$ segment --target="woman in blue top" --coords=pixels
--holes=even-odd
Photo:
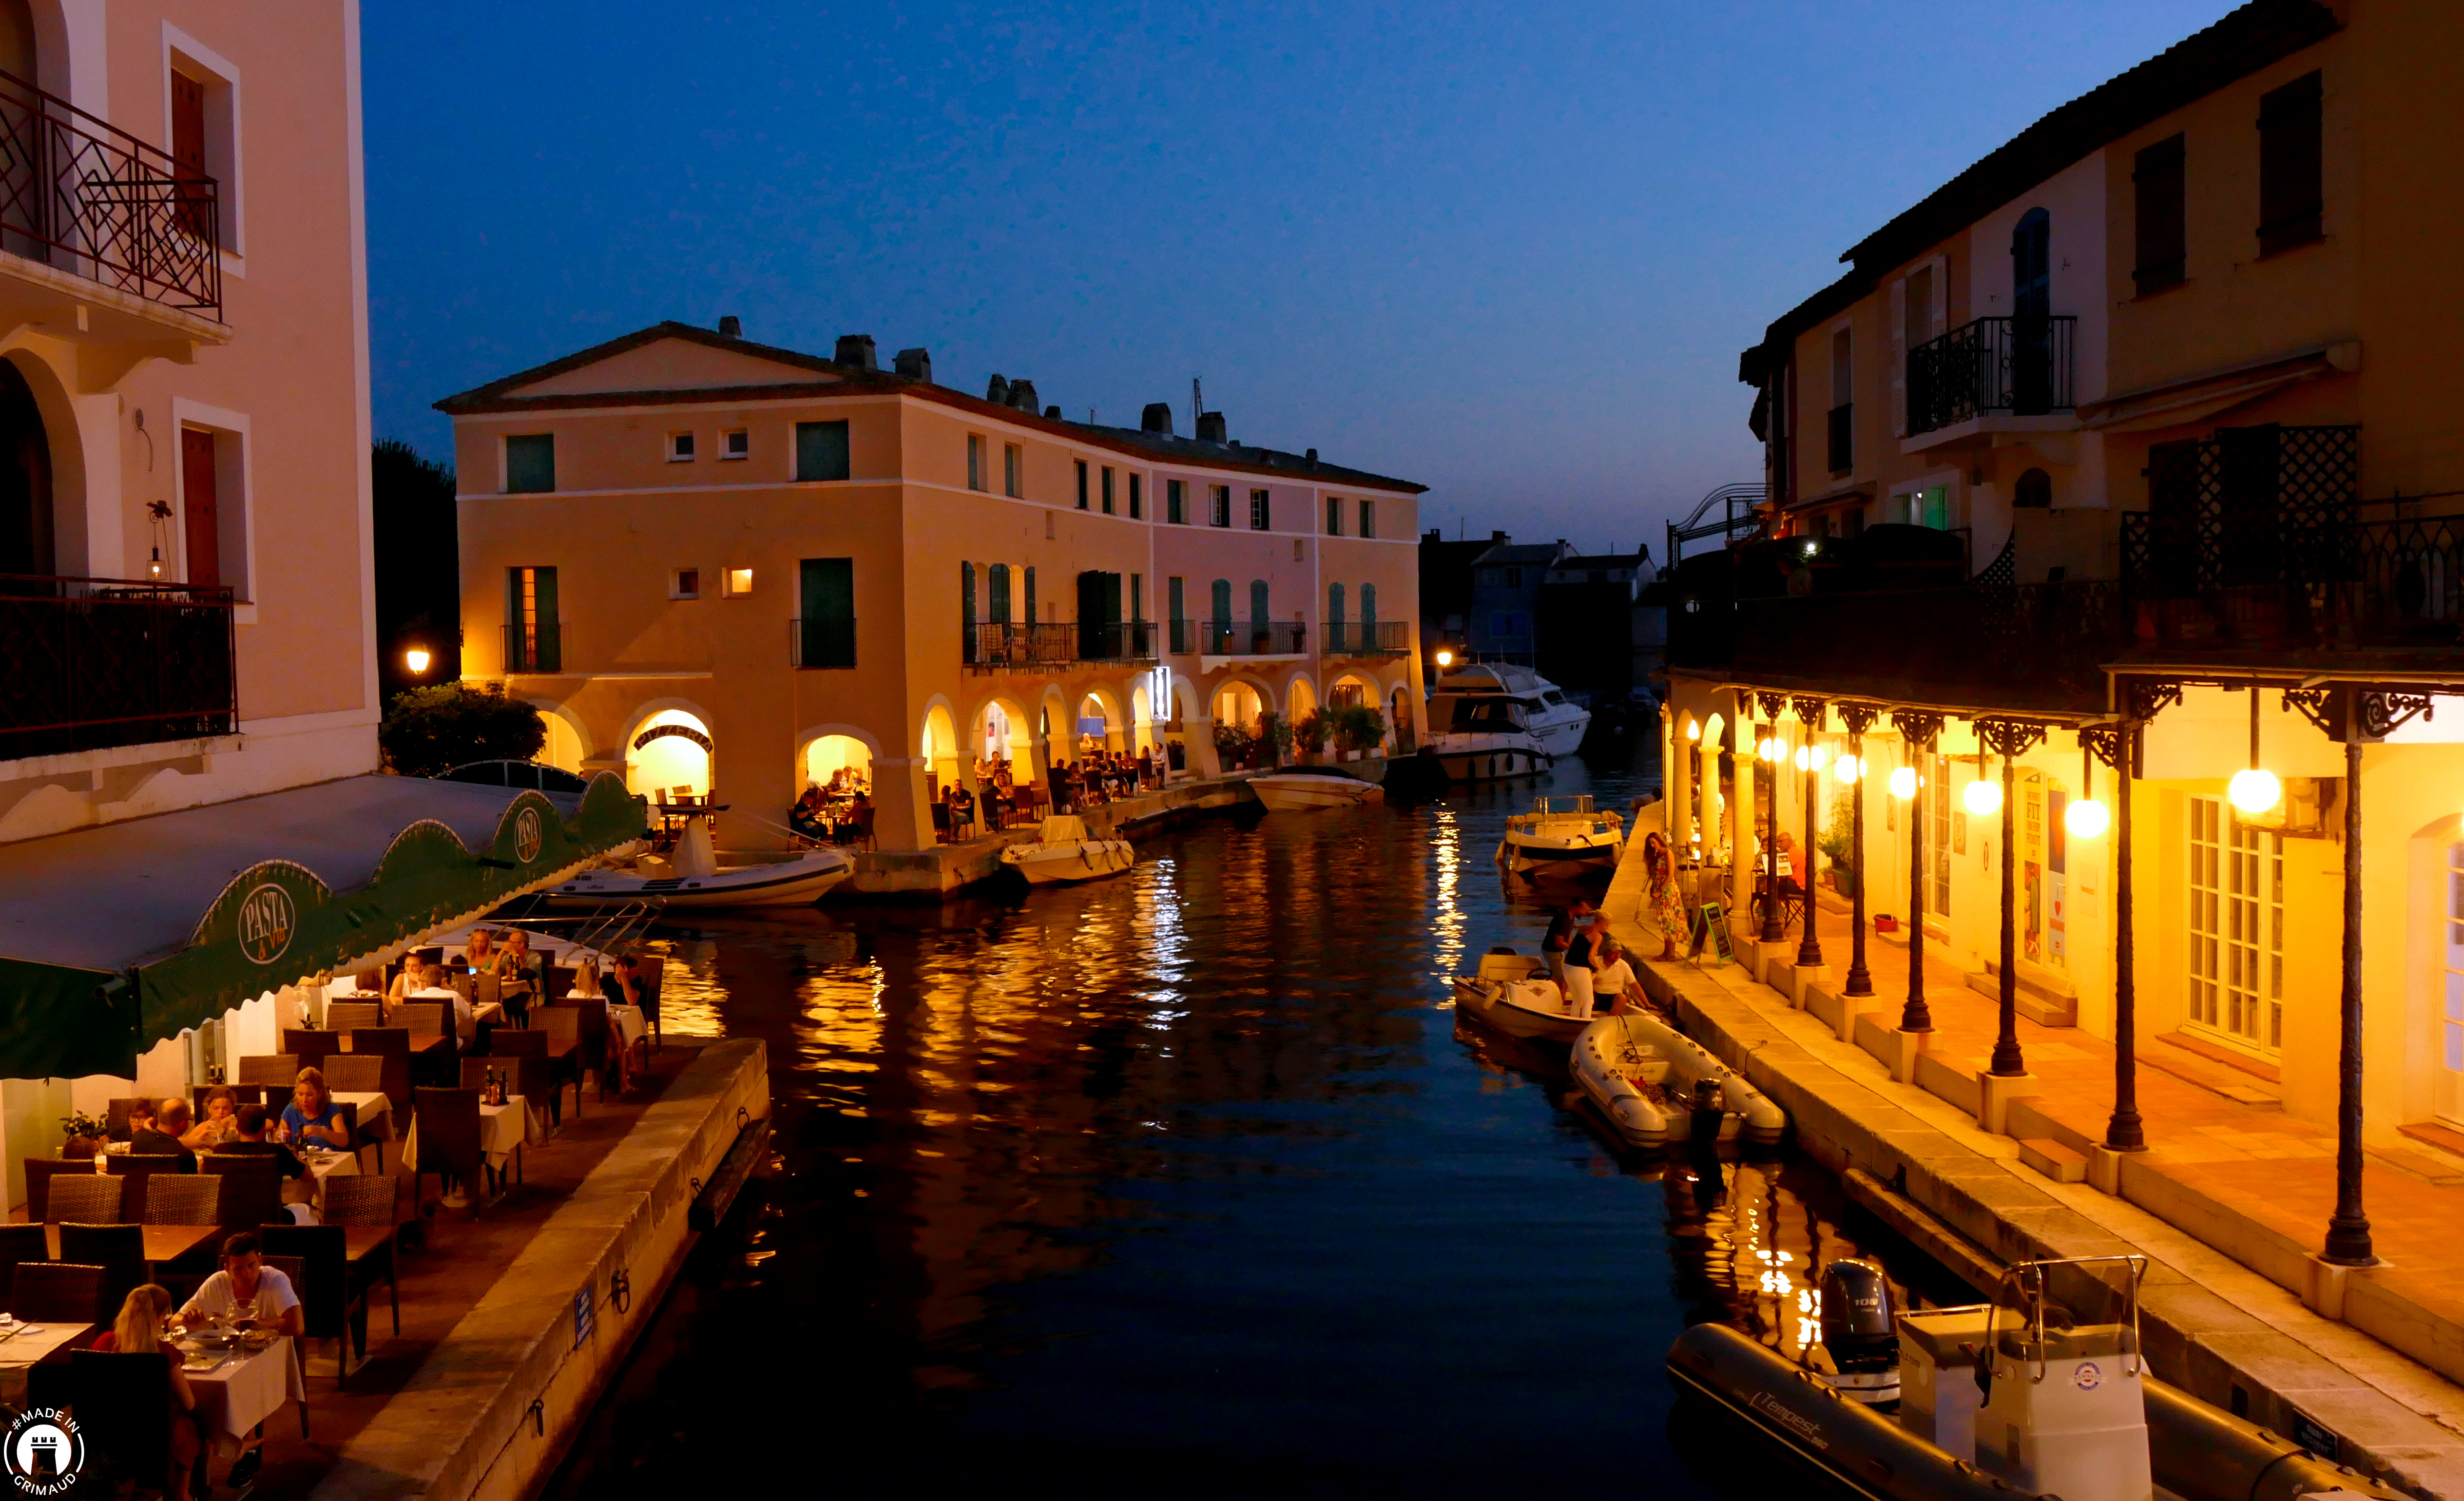
[[[319,1145],[340,1150],[350,1150],[350,1136],[341,1106],[333,1100],[320,1070],[310,1066],[297,1073],[292,1103],[283,1111],[284,1139],[296,1145]]]

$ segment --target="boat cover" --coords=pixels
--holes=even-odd
[[[566,876],[593,857],[643,837],[647,809],[614,776],[601,772],[580,795],[372,774],[0,846],[0,1078],[132,1074],[137,1054],[269,991],[366,958]]]

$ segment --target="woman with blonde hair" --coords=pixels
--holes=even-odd
[[[310,1067],[301,1069],[297,1075],[292,1102],[282,1113],[285,1140],[298,1145],[320,1144],[336,1150],[349,1151],[352,1144],[341,1108],[334,1099],[319,1068]]]
[[[188,1501],[191,1471],[200,1451],[201,1436],[190,1414],[195,1404],[194,1393],[184,1373],[182,1353],[164,1335],[175,1303],[167,1289],[149,1283],[128,1292],[110,1329],[96,1339],[92,1347],[96,1352],[133,1355],[151,1353],[162,1355],[169,1364],[169,1460],[165,1490],[171,1501]]]

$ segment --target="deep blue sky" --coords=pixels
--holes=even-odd
[[[836,6],[369,0],[363,13],[376,430],[445,456],[449,432],[432,400],[659,320],[741,315],[748,337],[826,354],[841,331],[930,349],[941,383],[979,393],[990,371],[1029,377],[1071,416],[1132,424],[1144,402],[1169,400],[1186,434],[1193,373],[1238,437],[1425,482],[1424,522],[1661,549],[1661,523],[1711,487],[1756,472],[1734,357],[1772,317],[1837,275],[1837,253],[2033,119],[2225,13],[2230,0],[1665,0],[1645,4]]]

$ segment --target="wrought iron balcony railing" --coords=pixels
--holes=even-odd
[[[1214,620],[1195,623],[1193,650],[1199,654],[1226,656],[1265,656],[1303,654],[1309,650],[1307,624],[1295,621]]]
[[[1728,666],[1752,682],[1917,703],[1957,702],[2016,710],[2096,712],[2106,702],[2102,667],[2130,645],[2129,614],[2120,588],[2109,582],[1877,591],[1742,600],[1733,605]]]
[[[1342,656],[1400,656],[1409,651],[1409,621],[1336,621],[1324,624],[1324,654]]]
[[[177,163],[169,154],[11,75],[0,73],[0,249],[169,307],[222,320],[218,185],[212,178]]]
[[[234,612],[231,589],[59,576],[0,576],[0,758],[9,760],[231,734],[235,731]]]
[[[851,617],[793,618],[789,623],[791,666],[803,670],[845,669],[856,666],[856,620]]]
[[[2072,409],[2076,317],[1984,317],[1909,350],[1906,375],[1907,430],[1913,436],[1988,414],[2040,415]]]
[[[1111,621],[1108,622],[1082,622],[1077,625],[1079,659],[1091,662],[1154,661],[1157,656],[1156,623],[1140,621]]]
[[[509,673],[552,673],[561,672],[561,623],[550,621],[527,625],[510,624],[502,627],[504,670]]]

